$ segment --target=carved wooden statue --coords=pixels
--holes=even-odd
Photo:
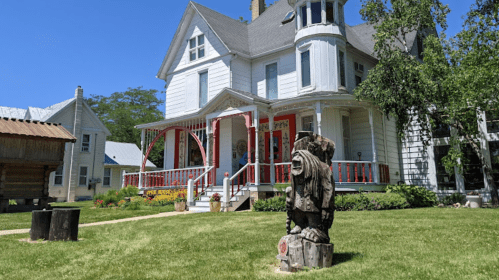
[[[292,154],[291,179],[291,186],[286,189],[286,205],[288,217],[286,223],[288,234],[300,234],[302,238],[309,240],[316,243],[329,243],[330,240],[328,232],[333,223],[334,215],[334,207],[335,185],[333,175],[330,169],[331,161],[335,150],[335,146],[334,142],[324,137],[308,132],[299,132],[296,137],[295,144]],[[292,230],[290,227],[292,220],[296,225]]]

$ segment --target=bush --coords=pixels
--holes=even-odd
[[[458,193],[454,193],[450,195],[443,197],[440,201],[442,204],[447,205],[451,205],[457,203],[462,203],[464,200],[466,196],[462,194]]]
[[[119,192],[122,197],[134,197],[139,195],[139,190],[137,187],[130,185],[126,187],[121,189]]]
[[[403,195],[406,199],[409,204],[411,208],[422,207],[430,207],[435,205],[437,201],[437,197],[435,192],[426,189],[426,188],[413,185],[400,184],[402,185],[389,185],[385,188],[387,193],[397,193]]]
[[[409,203],[407,201],[402,195],[395,193],[362,193],[357,194],[341,195],[335,197],[335,210],[340,211],[353,211],[374,210],[403,209],[409,207]]]
[[[254,205],[253,207],[253,211],[262,212],[260,211],[273,212],[282,212],[286,211],[285,202],[287,197],[283,196],[277,196],[272,198],[264,200],[257,200]]]
[[[15,200],[9,200],[9,206],[13,206],[17,205],[17,201]]]

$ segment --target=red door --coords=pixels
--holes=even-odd
[[[265,132],[265,158],[264,162],[270,165],[270,156],[272,151],[274,155],[274,163],[282,163],[282,135],[281,131],[273,131],[273,147],[270,146],[270,132]],[[270,183],[270,168],[274,167],[265,166],[263,169],[262,179],[263,177],[263,183]]]

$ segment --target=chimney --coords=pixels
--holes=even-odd
[[[80,99],[84,98],[83,97],[83,88],[82,90],[81,86],[78,86],[76,90],[75,91],[75,98]]]
[[[264,12],[265,8],[265,0],[252,0],[251,6],[252,14],[252,21],[253,21],[257,18]]]

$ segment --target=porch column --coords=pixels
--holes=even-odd
[[[259,128],[259,114],[258,110],[254,110],[254,118],[253,123],[255,130],[255,185],[260,185],[260,174],[259,155],[259,134],[258,136]]]
[[[251,112],[247,112],[243,115],[245,119],[245,125],[247,129],[247,163],[252,163],[251,150],[251,129],[252,123],[251,116]],[[251,176],[249,172],[251,169],[252,168],[247,168],[246,171],[246,177],[247,181],[245,182],[249,183],[251,180]]]
[[[321,102],[319,101],[315,103],[315,108],[317,124],[317,133],[318,135],[322,135],[321,125],[322,115],[322,109]]]
[[[142,179],[143,175],[142,172],[144,171],[142,167],[145,155],[144,157],[145,136],[145,131],[143,128],[141,131],[141,159],[139,173],[139,188],[142,188],[143,184]]]
[[[213,136],[211,130],[210,132],[210,127],[211,119],[206,118],[206,134],[207,138],[206,151],[205,149],[206,156],[205,171],[207,171],[207,170],[210,165],[210,146],[212,142],[213,144],[212,138]],[[208,174],[205,174],[204,183],[205,181],[205,187],[209,186],[208,185]]]
[[[369,106],[368,110],[369,114],[369,123],[370,123],[372,143],[373,157],[372,162],[373,160],[373,172],[374,182],[379,185],[378,166],[375,139],[374,129],[373,116],[373,108]]]
[[[274,115],[270,114],[269,115],[269,124],[270,144],[270,183],[273,185],[275,185],[275,174],[274,155],[274,144],[273,133],[274,119]]]
[[[216,163],[217,153],[219,153],[219,150],[217,146],[217,133],[218,135],[217,126],[217,122],[220,120],[218,119],[214,119],[211,124],[212,126],[212,135],[213,153],[213,157],[212,162],[214,170],[212,178],[213,184],[214,187],[216,184]]]

